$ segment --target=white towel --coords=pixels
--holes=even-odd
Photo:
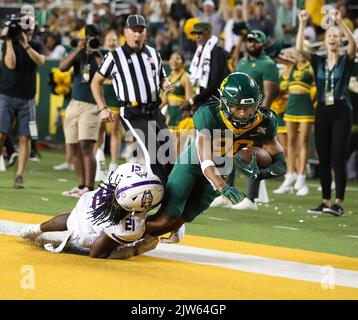
[[[218,41],[218,38],[215,36],[213,36],[209,39],[208,39],[204,46],[200,45],[197,48],[191,64],[189,69],[190,75],[190,80],[193,86],[198,84],[200,87],[207,88],[209,78],[210,68],[211,52],[214,47]]]

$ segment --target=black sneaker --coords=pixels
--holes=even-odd
[[[342,216],[344,213],[344,211],[343,207],[337,204],[333,204],[331,207],[323,209],[323,213],[327,213],[332,214],[336,216]]]
[[[308,213],[317,214],[322,214],[324,209],[328,208],[328,207],[325,203],[321,203],[321,204],[314,208],[308,209],[307,211]]]

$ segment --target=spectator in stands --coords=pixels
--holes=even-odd
[[[250,14],[249,5],[249,4],[248,0],[243,0],[243,16],[244,20],[248,22],[251,29],[256,29],[261,31],[268,37],[273,37],[274,33],[274,26],[271,20],[266,17],[265,6],[265,1],[255,0],[254,9],[253,15]]]
[[[50,15],[52,10],[50,7],[51,1],[47,0],[42,0],[38,2],[38,5],[35,12],[35,19],[36,23],[38,26],[42,26],[47,25],[48,21]]]
[[[338,4],[336,8],[339,10],[342,16],[342,18],[344,22],[347,26],[353,33],[354,30],[354,25],[353,21],[349,18],[348,13],[348,11],[346,5],[343,3],[339,4]]]
[[[347,180],[346,169],[346,159],[352,127],[352,103],[348,90],[348,86],[353,63],[356,53],[356,43],[352,33],[345,23],[339,10],[333,9],[329,12],[330,17],[338,27],[330,27],[326,30],[324,44],[328,54],[321,56],[317,55],[305,50],[303,43],[303,33],[305,25],[308,19],[308,11],[302,10],[299,14],[300,23],[297,38],[296,48],[305,58],[311,62],[315,75],[317,91],[318,104],[315,115],[315,140],[319,161],[320,180],[322,188],[322,203],[315,208],[310,209],[309,212],[314,213],[329,213],[339,217],[344,214],[343,204]],[[332,179],[331,170],[332,166],[335,173],[336,193],[336,198],[333,204],[331,202],[331,183]],[[348,45],[347,52],[341,54],[341,46],[342,44],[341,31],[348,40]]]
[[[149,22],[149,26],[148,28],[153,33],[154,37],[158,31],[162,29],[165,29],[166,25],[166,18],[168,14],[169,10],[169,8],[166,0],[146,0],[142,8],[142,13],[146,18]]]
[[[223,18],[225,18],[225,26],[223,31],[224,33],[224,42],[225,40],[224,48],[226,52],[231,53],[234,48],[238,42],[239,38],[239,35],[232,31],[235,23],[238,23],[243,21],[243,16],[242,7],[241,5],[237,5],[232,9],[234,10],[228,10],[228,16]]]
[[[160,29],[157,33],[155,37],[155,47],[158,52],[159,50],[160,56],[161,54],[162,59],[166,61],[170,59],[170,57],[173,52],[173,44],[170,37],[169,31],[164,29]]]
[[[205,0],[202,6],[202,10],[199,9],[197,5],[194,0],[189,0],[189,5],[190,11],[193,17],[197,17],[201,20],[207,21],[211,23],[213,31],[212,30],[213,35],[219,37],[224,27],[225,22],[224,18],[227,14],[227,0],[219,0],[218,10],[216,10],[215,2],[211,0]]]
[[[293,7],[293,0],[284,0],[282,4],[279,0],[276,5],[277,14],[277,18],[275,28],[275,38],[278,40],[283,40],[285,44],[289,44],[291,45],[294,39],[297,32],[297,27],[295,22],[296,16],[296,12]]]
[[[52,33],[48,33],[45,37],[44,42],[44,53],[47,58],[52,59],[60,59],[64,58],[66,54],[66,50],[64,46],[60,43],[60,37]]]

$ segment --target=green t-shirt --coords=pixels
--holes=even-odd
[[[237,63],[236,71],[245,73],[252,77],[256,81],[260,88],[263,93],[263,81],[270,81],[280,83],[279,76],[279,71],[277,67],[275,62],[268,56],[263,53],[260,56],[254,59],[250,59],[249,57],[245,57],[239,60],[238,65]]]
[[[237,151],[246,147],[261,146],[265,142],[274,138],[277,132],[277,115],[271,110],[263,107],[259,108],[258,115],[255,121],[251,124],[243,128],[239,129],[234,128],[230,122],[226,118],[222,111],[219,103],[215,102],[203,105],[196,111],[193,118],[195,129],[202,133],[210,134],[211,138],[213,154],[213,160],[218,167],[222,166],[225,157],[232,157]],[[198,153],[196,147],[196,143],[189,144],[187,152],[182,153],[189,157],[189,162],[193,164],[199,164],[198,159]],[[180,162],[184,161],[188,161],[188,159],[179,159]],[[229,172],[224,173],[229,175]]]

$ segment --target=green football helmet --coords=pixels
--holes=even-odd
[[[223,81],[220,87],[220,100],[223,113],[230,123],[236,128],[242,128],[254,122],[258,114],[258,110],[262,103],[263,97],[260,88],[254,79],[245,73],[236,72],[227,76]],[[235,115],[235,111],[241,110],[246,108],[245,114]],[[249,109],[252,112],[248,112]]]

